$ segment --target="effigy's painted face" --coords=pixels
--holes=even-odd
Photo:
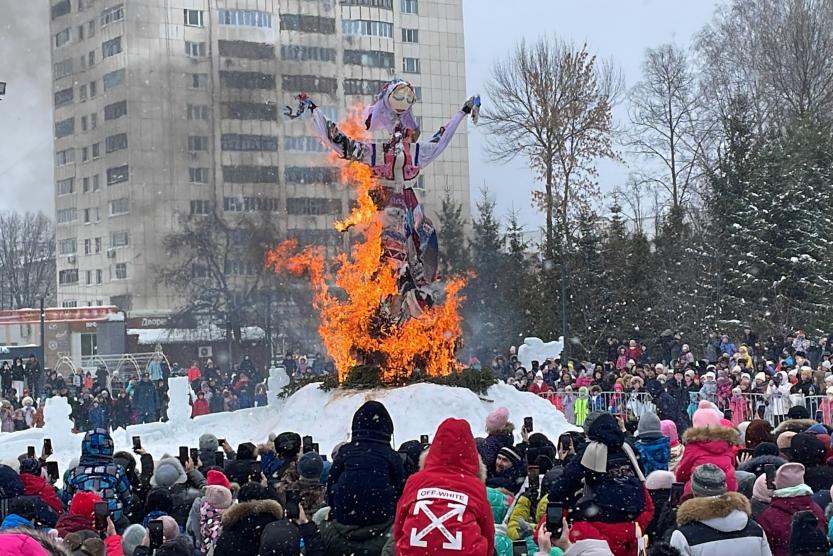
[[[406,113],[412,107],[415,102],[415,94],[411,85],[403,83],[397,86],[390,94],[388,99],[388,103],[390,107],[396,114],[400,115]]]

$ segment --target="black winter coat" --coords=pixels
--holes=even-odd
[[[327,486],[327,498],[331,511],[331,517],[343,525],[361,527],[388,522],[394,517],[397,503],[404,487],[405,475],[402,459],[390,446],[393,430],[393,421],[381,402],[369,401],[359,408],[353,417],[351,442],[340,448],[330,470]]]
[[[253,556],[259,554],[261,537],[267,525],[283,518],[283,511],[279,503],[274,500],[254,500],[236,504],[225,510],[222,516],[222,532],[216,542],[214,554],[225,556]]]
[[[272,522],[266,526],[260,540],[260,551],[257,556],[300,556],[300,543],[303,539],[304,547],[304,556],[325,556],[323,541],[316,525],[310,522],[300,526],[286,520]]]

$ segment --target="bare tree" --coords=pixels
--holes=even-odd
[[[718,9],[714,21],[701,32],[697,41],[697,48],[702,58],[703,76],[703,96],[710,97],[716,110],[715,118],[727,117],[732,100],[742,96],[752,105],[758,129],[786,123],[793,119],[810,116],[830,122],[833,111],[833,0],[733,0],[729,5]]]
[[[276,244],[279,236],[277,226],[267,213],[228,220],[216,212],[212,214],[182,218],[181,229],[166,236],[162,241],[170,262],[158,269],[162,283],[184,293],[188,301],[179,313],[192,315],[204,323],[211,323],[226,329],[229,343],[233,340],[241,341],[242,328],[258,321],[260,312],[269,310],[271,295],[264,295],[274,284],[275,275],[264,265],[266,252]]]
[[[666,192],[671,210],[674,214],[681,214],[696,181],[701,176],[704,148],[709,131],[702,114],[704,108],[700,100],[696,78],[691,70],[687,54],[678,46],[667,44],[654,49],[647,49],[643,64],[643,79],[630,90],[628,111],[632,126],[627,143],[631,153],[648,162],[636,179]]]
[[[42,213],[26,213],[8,212],[0,214],[0,279],[3,283],[4,290],[0,303],[5,308],[29,308],[38,307],[40,297],[48,304],[54,303],[56,284],[55,245],[55,228],[53,222]]]
[[[556,217],[564,248],[570,245],[570,217],[597,195],[595,163],[599,158],[615,158],[612,143],[613,120],[611,110],[622,82],[621,75],[609,64],[598,62],[585,45],[578,49],[561,40],[541,38],[531,46],[522,41],[507,58],[496,62],[486,89],[492,104],[484,113],[484,120],[492,134],[487,151],[494,160],[507,162],[520,155],[526,158],[530,166],[544,180],[544,191],[536,193],[534,200],[546,212],[545,244],[546,258],[553,260],[555,256],[555,233]]]

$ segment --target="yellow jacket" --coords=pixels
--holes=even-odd
[[[511,513],[507,526],[507,533],[510,539],[515,540],[520,540],[520,523],[523,521],[530,523],[532,517],[530,514],[530,499],[522,494],[518,499]],[[539,501],[537,505],[533,523],[529,527],[534,530],[541,519],[545,514],[548,500],[547,495],[544,495]]]

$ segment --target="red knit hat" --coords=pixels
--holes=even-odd
[[[77,491],[74,495],[71,502],[70,509],[71,514],[90,518],[94,518],[95,507],[95,503],[103,500],[98,495],[93,492],[83,491]]]
[[[227,477],[223,472],[216,470],[209,470],[207,474],[207,485],[216,485],[223,486],[230,489],[231,487],[230,483]]]

